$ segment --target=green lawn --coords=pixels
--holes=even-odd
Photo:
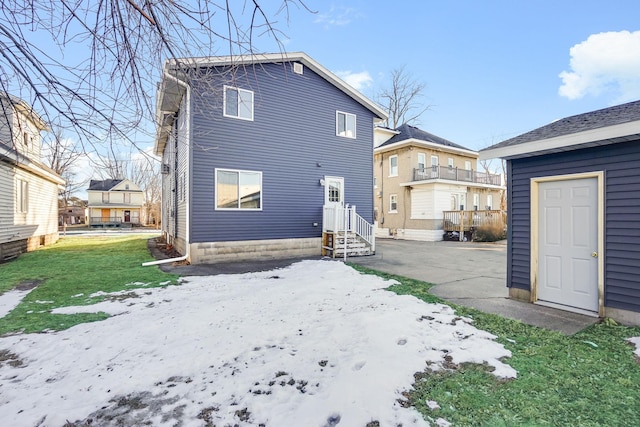
[[[429,421],[441,417],[459,426],[640,426],[640,365],[633,354],[633,347],[625,341],[629,337],[640,336],[640,329],[621,326],[611,322],[597,324],[573,336],[567,336],[468,308],[454,306],[459,314],[473,318],[476,327],[493,333],[513,354],[506,362],[518,371],[518,379],[501,382],[486,371],[486,367],[475,365],[460,366],[457,370],[420,376],[410,397],[410,401]],[[402,294],[411,294],[428,302],[439,302],[427,291],[431,285],[410,279],[380,273],[354,266],[361,271],[397,280],[401,283],[390,289]],[[442,409],[432,411],[427,407],[427,400],[437,401]]]
[[[60,240],[55,244],[36,251],[24,254],[14,261],[0,265],[0,294],[26,282],[41,281],[40,285],[26,296],[20,304],[4,318],[0,318],[0,334],[19,332],[40,332],[44,330],[63,330],[80,323],[105,319],[108,315],[104,313],[64,315],[60,314],[50,314],[50,310],[57,307],[94,304],[104,297],[88,297],[97,291],[111,292],[142,287],[166,286],[177,281],[177,276],[163,273],[157,266],[141,267],[142,262],[153,260],[146,247],[148,236],[133,235],[118,237],[67,237]]]

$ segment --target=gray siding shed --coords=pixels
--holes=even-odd
[[[532,228],[531,208],[532,204],[531,183],[533,179],[548,177],[559,177],[582,173],[603,172],[603,196],[602,241],[604,253],[595,255],[602,259],[603,289],[600,314],[620,316],[631,323],[640,324],[640,220],[640,121],[640,100],[629,103],[565,118],[480,151],[481,158],[501,157],[507,160],[508,186],[507,190],[508,208],[507,286],[515,290],[531,291],[532,275],[531,267],[535,254],[531,254]],[[510,295],[519,295],[510,291]]]

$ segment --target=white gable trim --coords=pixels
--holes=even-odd
[[[634,121],[616,125],[610,126],[539,140],[509,146],[484,149],[480,151],[480,159],[505,158],[510,158],[525,157],[535,155],[535,153],[565,151],[572,148],[576,148],[581,145],[589,144],[594,145],[604,145],[619,142],[616,138],[629,138],[633,136],[640,137],[640,121]]]

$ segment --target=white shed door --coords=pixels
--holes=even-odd
[[[587,178],[539,183],[538,222],[539,226],[538,245],[538,300],[594,312],[598,311],[598,257],[597,178]]]

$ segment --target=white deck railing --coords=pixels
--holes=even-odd
[[[323,208],[323,232],[331,231],[334,232],[352,232],[359,236],[370,245],[372,254],[375,250],[375,235],[374,226],[368,222],[356,212],[356,206],[325,205]]]

